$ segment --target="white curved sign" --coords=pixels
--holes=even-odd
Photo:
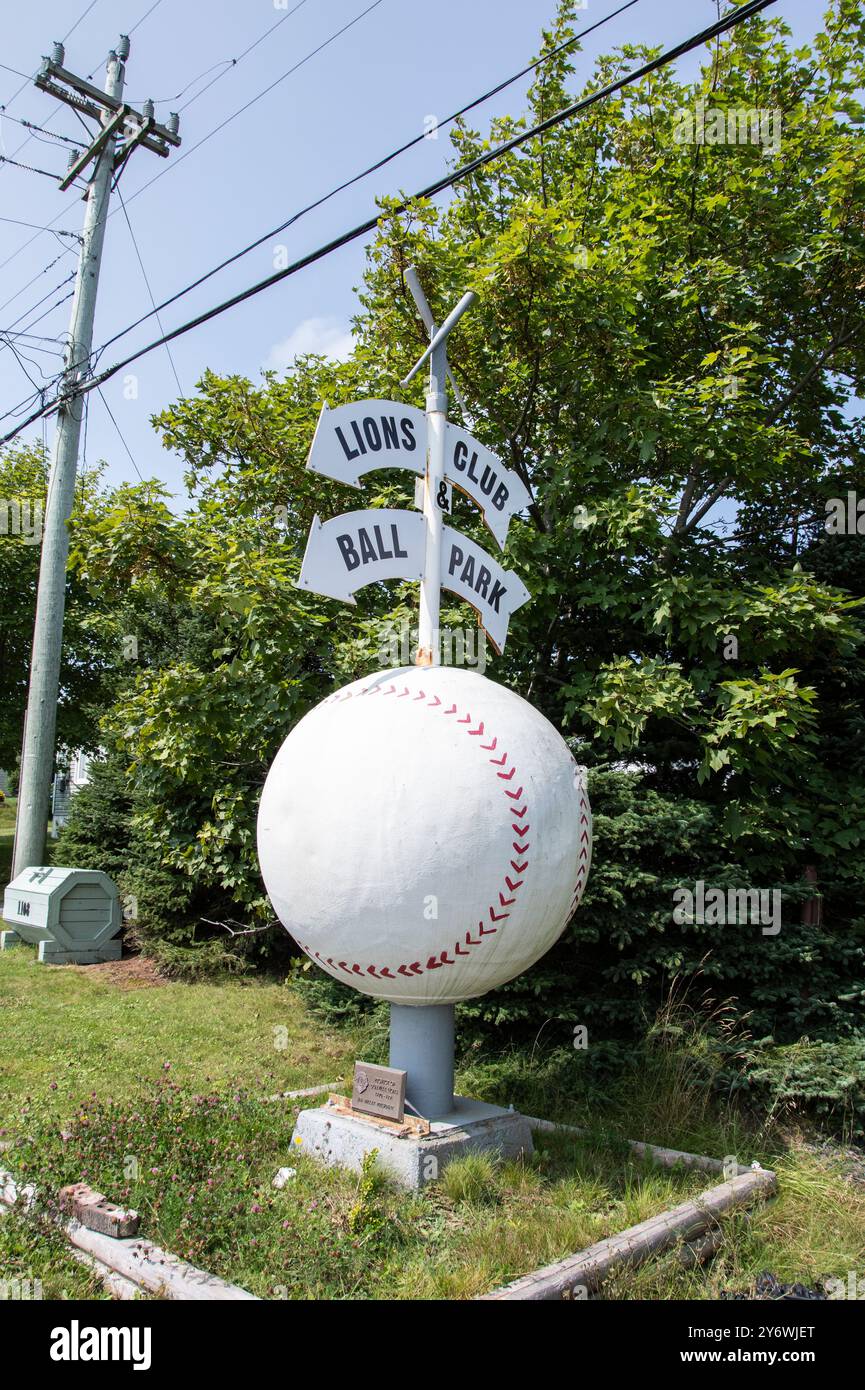
[[[426,421],[424,413],[416,407],[387,400],[373,399],[346,404],[333,409],[323,406],[306,465],[308,469],[357,488],[360,476],[377,468],[402,467],[423,475],[426,461]]]
[[[446,436],[445,475],[451,483],[477,503],[482,510],[485,522],[502,549],[505,542],[511,517],[528,506],[532,499],[526,486],[514,471],[507,468],[497,456],[465,430],[448,421]]]
[[[297,586],[354,604],[353,593],[366,584],[398,578],[417,581],[422,577],[425,548],[425,523],[422,515],[404,510],[383,508],[362,510],[341,515],[322,523],[316,514],[311,528]]]
[[[498,653],[504,649],[511,614],[530,599],[530,594],[515,572],[506,570],[484,550],[459,532],[445,526],[443,532],[444,543],[441,582],[442,586],[468,602],[478,613],[480,622]]]

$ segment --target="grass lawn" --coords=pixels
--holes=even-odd
[[[0,804],[0,888],[4,888],[11,875],[12,855],[17,801],[13,798],[6,797]]]
[[[579,1249],[677,1203],[715,1182],[710,1175],[658,1169],[635,1160],[616,1137],[620,1133],[720,1155],[756,1156],[781,1172],[780,1200],[725,1224],[725,1244],[709,1269],[686,1272],[664,1266],[623,1274],[611,1292],[625,1298],[718,1297],[723,1289],[748,1288],[763,1269],[804,1283],[862,1268],[865,1257],[865,1187],[845,1176],[835,1158],[822,1156],[777,1131],[750,1131],[739,1116],[713,1114],[704,1086],[690,1085],[687,1071],[641,1072],[638,1091],[610,1106],[594,1136],[539,1135],[532,1160],[500,1163],[476,1156],[449,1167],[438,1185],[414,1196],[394,1190],[371,1166],[364,1177],[320,1168],[290,1143],[297,1104],[267,1099],[275,1092],[334,1081],[344,1087],[355,1055],[370,1055],[370,1039],[331,1030],[310,1013],[295,986],[233,979],[217,985],[156,982],[137,966],[43,967],[28,947],[0,955],[0,1129],[11,1146],[1,1158],[20,1177],[50,1190],[81,1179],[142,1213],[141,1233],[174,1252],[267,1298],[467,1298]],[[547,1058],[517,1052],[476,1058],[461,1074],[460,1089],[490,1100],[514,1099],[526,1112],[585,1122],[586,1113]],[[42,1278],[44,1297],[99,1296],[97,1287],[45,1227],[7,1215],[0,1217],[0,1278]],[[280,1192],[271,1187],[278,1166],[295,1167],[297,1176]]]

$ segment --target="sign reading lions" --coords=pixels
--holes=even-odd
[[[423,475],[425,463],[425,416],[416,407],[385,400],[369,400],[347,404],[331,410],[324,404],[317,426],[307,463],[308,469],[357,488],[362,475],[376,468],[401,466]]]

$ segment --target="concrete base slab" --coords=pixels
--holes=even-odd
[[[453,1112],[431,1122],[431,1133],[426,1136],[394,1134],[367,1117],[345,1115],[329,1105],[302,1110],[298,1117],[293,1136],[296,1146],[292,1151],[303,1153],[329,1166],[341,1166],[359,1173],[365,1154],[374,1149],[378,1151],[378,1163],[385,1172],[403,1187],[417,1189],[437,1180],[448,1162],[471,1153],[486,1152],[508,1158],[532,1154],[533,1148],[530,1127],[526,1118],[515,1112],[469,1098],[455,1097]]]
[[[19,934],[13,930],[4,930],[0,932],[0,952],[23,944],[23,940]]]
[[[106,941],[96,948],[90,949],[83,947],[68,951],[52,939],[40,941],[38,949],[38,962],[55,965],[72,964],[94,964],[121,959],[122,944],[119,939]]]

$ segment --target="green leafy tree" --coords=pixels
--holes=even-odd
[[[27,446],[0,453],[0,711],[0,767],[14,769],[20,755],[28,685],[47,481],[47,465],[41,446]],[[103,654],[91,624],[95,604],[86,586],[69,576],[58,711],[58,742],[67,747],[93,748],[97,735],[99,693]],[[98,505],[99,473],[83,475],[76,495],[74,525],[86,526]]]
[[[863,942],[861,843],[865,827],[862,725],[863,564],[860,538],[825,534],[826,503],[862,477],[863,424],[851,416],[863,373],[862,92],[865,22],[854,0],[836,0],[813,47],[793,50],[783,21],[754,19],[711,47],[696,85],[684,86],[669,66],[460,181],[448,206],[384,204],[362,291],[352,358],[341,366],[310,356],[260,385],[207,373],[196,394],[158,417],[165,444],[184,455],[192,509],[180,518],[150,516],[144,536],[129,537],[116,511],[92,543],[89,573],[117,571],[132,608],[177,615],[177,645],[126,675],[104,729],[127,760],[140,832],[162,864],[228,896],[254,922],[268,917],[254,852],[254,818],[266,769],[286,731],[330,689],[373,666],[384,633],[416,614],[415,586],[362,589],[354,611],[294,588],[311,517],[345,509],[342,489],[304,469],[320,403],[394,393],[425,340],[404,280],[407,265],[417,265],[438,319],[468,286],[480,299],[454,336],[450,355],[478,436],[520,474],[533,495],[527,515],[513,522],[505,557],[532,591],[491,673],[538,704],[592,769],[598,837],[588,894],[561,944],[532,973],[466,1010],[481,1023],[589,1020],[610,1035],[638,1027],[677,973],[702,974],[768,1030],[833,1038],[860,1019]],[[751,927],[675,924],[672,889],[694,880],[784,890],[781,934],[764,939]],[[461,126],[453,140],[462,162],[571,101],[573,49],[541,66],[523,118],[497,120],[486,135]],[[778,114],[780,142],[688,143],[677,137],[700,103],[739,128],[738,112],[758,109]],[[404,477],[381,472],[365,484],[367,505],[409,505]],[[599,61],[586,90],[641,62],[650,50],[629,46]],[[546,52],[571,34],[574,6],[565,2],[544,42]],[[814,877],[825,901],[822,927],[801,922]],[[458,497],[455,524],[486,543],[476,510]],[[463,626],[468,610],[454,603],[442,619]]]

